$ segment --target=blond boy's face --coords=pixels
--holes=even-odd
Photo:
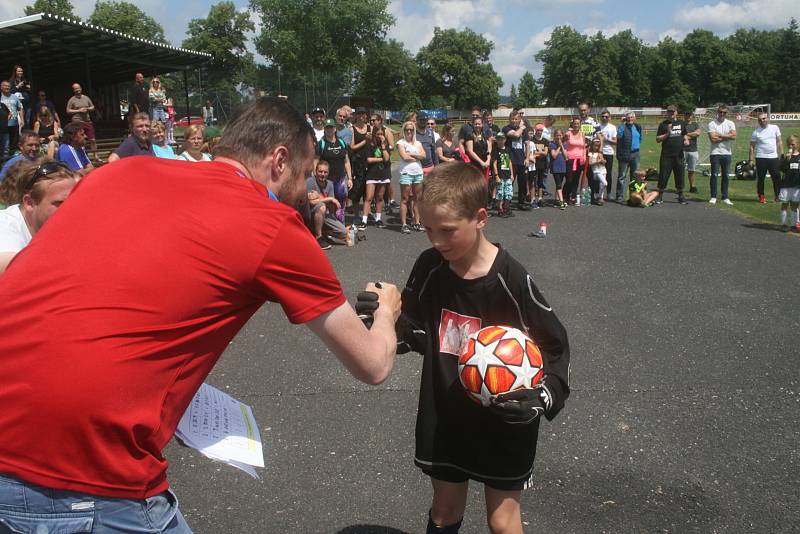
[[[420,213],[429,239],[432,245],[448,262],[455,262],[461,259],[475,247],[481,236],[480,232],[486,225],[487,213],[485,208],[481,208],[473,219],[461,217],[452,209],[448,206],[426,206],[423,202],[420,206]]]

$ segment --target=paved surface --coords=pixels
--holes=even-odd
[[[669,193],[665,205],[645,210],[616,206],[537,210],[506,220],[490,219],[488,236],[508,248],[528,269],[568,329],[572,352],[572,395],[560,417],[541,428],[535,487],[522,494],[526,532],[579,533],[797,533],[800,516],[798,449],[800,435],[798,283],[800,239],[758,226],[701,202],[681,207]],[[208,381],[252,405],[261,427],[267,464],[260,481],[173,444],[165,452],[171,463],[170,477],[188,521],[197,533],[325,533],[386,534],[423,532],[431,494],[428,480],[413,466],[413,436],[421,358],[413,353],[399,357],[390,380],[376,388],[353,381],[306,328],[288,325],[278,305],[269,304],[253,317],[223,357]],[[353,248],[334,248],[329,254],[351,300],[367,282],[379,279],[404,284],[414,259],[428,244],[424,234],[401,235],[395,229],[368,228],[368,241]],[[472,485],[462,533],[486,532],[481,487]],[[541,220],[550,224],[546,240],[525,237]]]

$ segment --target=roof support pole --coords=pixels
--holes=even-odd
[[[191,119],[189,103],[189,98],[188,75],[188,69],[183,69],[183,75],[185,94],[185,101],[187,121],[188,121],[187,125],[191,123]]]
[[[34,79],[32,66],[31,62],[29,41],[26,39],[24,40],[25,58],[25,76],[30,83],[33,84]]]
[[[91,67],[89,58],[89,54],[84,54],[84,63],[85,69],[86,83],[85,94],[92,94],[95,99],[97,95],[94,95],[93,92],[91,76]]]

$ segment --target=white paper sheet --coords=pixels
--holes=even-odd
[[[180,421],[175,435],[187,445],[196,449],[209,458],[226,463],[246,472],[255,478],[259,478],[253,466],[264,467],[263,452],[260,433],[251,408],[216,388],[204,383],[196,394]]]

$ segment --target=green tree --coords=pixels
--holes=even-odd
[[[583,82],[588,77],[586,60],[590,52],[590,45],[587,37],[568,26],[559,26],[553,30],[543,49],[535,55],[535,59],[543,64],[543,75],[542,94],[550,105],[563,106],[573,106],[580,100],[588,99],[586,87]]]
[[[394,110],[408,110],[418,108],[421,103],[416,90],[418,79],[418,69],[413,57],[398,41],[391,39],[385,42],[381,41],[367,50],[362,67],[359,73],[359,81],[356,93],[360,96],[373,98],[377,107]]]
[[[615,74],[620,94],[619,102],[632,107],[639,107],[647,104],[650,97],[650,86],[648,78],[648,65],[651,58],[650,49],[628,29],[610,36],[607,42],[612,57],[611,66]],[[607,103],[612,104],[609,100]]]
[[[669,37],[665,37],[656,47],[650,63],[649,77],[651,86],[650,90],[652,97],[649,104],[663,106],[673,104],[684,109],[688,107],[693,108],[696,103],[696,98],[687,83],[682,80],[685,69],[683,62],[681,44]]]
[[[541,105],[542,97],[541,89],[531,73],[526,71],[519,81],[517,105],[522,108],[527,107],[535,107]]]
[[[40,13],[47,13],[64,17],[68,17],[75,20],[80,20],[80,18],[74,14],[74,7],[70,1],[71,0],[35,0],[33,4],[25,7],[24,11],[26,15],[32,15]]]
[[[615,58],[607,39],[600,31],[588,38],[588,50],[584,59],[583,76],[579,81],[581,92],[582,100],[586,100],[596,105],[609,105],[620,101],[622,97],[617,76]]]
[[[503,83],[489,62],[489,56],[494,46],[492,42],[468,28],[461,31],[453,29],[442,29],[437,27],[429,44],[421,48],[416,57],[420,72],[420,86],[417,91],[429,100],[438,95],[454,109],[468,109],[475,104],[485,108],[496,107],[499,102],[499,90]]]
[[[696,96],[700,105],[710,105],[715,103],[729,101],[734,94],[736,86],[734,76],[731,71],[732,61],[730,52],[721,39],[709,31],[697,29],[688,34],[680,44],[681,48],[682,62],[684,68],[681,77]]]
[[[783,111],[793,111],[800,108],[800,80],[796,74],[800,71],[800,32],[796,19],[792,18],[786,28],[778,32],[778,46],[775,50],[775,57],[776,69],[773,73],[774,79],[774,105],[776,110]]]
[[[94,11],[88,20],[91,24],[115,30],[137,37],[154,41],[168,43],[165,37],[163,27],[154,19],[146,14],[134,4],[125,1],[105,0],[98,0],[95,4]]]
[[[515,107],[523,107],[525,106],[520,106],[518,105],[519,99],[518,93],[516,88],[514,84],[512,83],[509,94],[509,102]]]
[[[205,82],[203,89],[206,94],[223,94],[238,101],[239,97],[237,87],[247,79],[254,57],[247,49],[247,32],[254,31],[254,25],[250,19],[248,12],[238,12],[232,1],[223,1],[211,7],[207,17],[203,19],[192,19],[189,23],[187,32],[188,36],[182,43],[183,47],[212,54],[213,58],[211,62],[202,68],[202,78]]]
[[[293,2],[282,0],[250,0],[250,7],[261,18],[261,31],[255,39],[256,50],[272,63],[280,67],[283,77],[301,78],[313,69],[321,79],[322,73],[337,81],[335,90],[349,91],[354,84],[352,75],[362,66],[362,60],[367,50],[376,45],[385,37],[386,29],[394,23],[394,19],[388,12],[388,0],[305,0]]]

